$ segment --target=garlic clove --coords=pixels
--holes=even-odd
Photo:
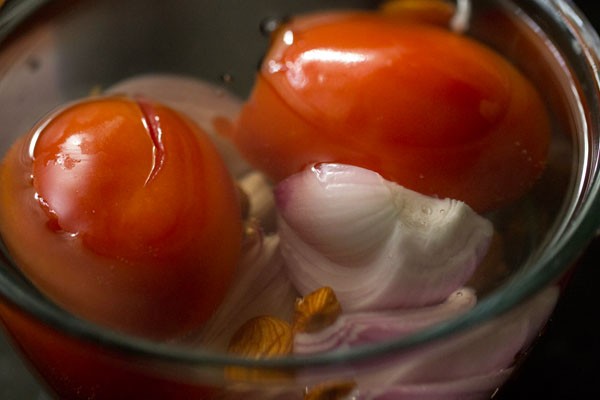
[[[237,181],[239,187],[243,192],[248,200],[248,217],[259,221],[263,230],[268,233],[274,233],[276,230],[276,217],[272,185],[262,173],[253,171],[246,174]]]
[[[421,306],[441,302],[468,280],[485,255],[493,234],[493,226],[464,203],[456,200],[432,198],[410,190],[386,180],[373,171],[349,165],[320,163],[289,177],[277,185],[275,193],[282,253],[291,279],[303,296],[323,286],[332,287],[345,311]]]
[[[386,240],[392,233],[396,215],[393,194],[385,184],[381,176],[364,169],[337,164],[318,164],[288,178],[278,184],[275,189],[276,205],[285,225],[297,231],[302,235],[302,240],[308,245],[325,256],[349,265],[361,265],[370,261],[376,253],[380,251]]]

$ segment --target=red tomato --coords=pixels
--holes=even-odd
[[[425,194],[463,200],[480,212],[503,206],[524,194],[543,170],[548,151],[550,132],[549,118],[540,97],[530,82],[502,57],[472,39],[432,25],[395,21],[380,14],[347,13],[304,17],[280,28],[263,64],[251,96],[245,105],[232,134],[237,147],[254,165],[277,181],[315,162],[342,162],[375,170],[388,179]]]
[[[234,183],[207,135],[186,118],[165,106],[147,101],[115,97],[109,97],[80,102],[61,111],[44,122],[31,137],[20,141],[8,154],[0,171],[0,180],[3,190],[0,205],[0,230],[18,264],[35,285],[64,307],[92,320],[136,334],[160,338],[181,334],[197,327],[210,317],[222,300],[231,280],[240,252],[242,232],[241,212]]]

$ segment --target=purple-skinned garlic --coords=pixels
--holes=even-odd
[[[389,400],[398,398],[416,400],[452,400],[465,399],[480,400],[489,399],[493,392],[504,383],[512,371],[519,356],[530,347],[539,334],[555,306],[559,295],[559,287],[551,286],[507,312],[462,331],[397,354],[390,353],[387,357],[379,357],[355,367],[347,366],[344,371],[345,378],[355,381],[360,393],[355,399],[368,400]],[[335,323],[319,332],[295,334],[293,351],[297,354],[312,354],[325,351],[346,351],[350,348],[392,340],[412,334],[468,312],[475,304],[474,293],[467,288],[453,294],[443,304],[418,309],[383,312],[342,314]],[[334,371],[330,376],[325,370],[314,373],[308,373],[296,378],[308,383],[339,379],[340,371]],[[368,322],[364,315],[370,315]]]
[[[456,316],[467,312],[478,302],[474,291],[468,288],[463,288],[454,292],[442,303],[422,308],[391,310],[387,311],[343,313],[330,325],[317,332],[297,332],[294,338],[294,352],[298,354],[310,354],[336,350],[343,350],[367,344],[372,344],[387,340],[398,339]]]
[[[442,302],[468,280],[485,255],[493,234],[492,223],[480,216],[464,203],[456,200],[428,197],[386,180],[375,172],[350,165],[321,163],[310,167],[280,182],[275,190],[281,248],[291,280],[303,296],[323,286],[332,287],[345,311],[388,309],[400,307],[418,307]]]

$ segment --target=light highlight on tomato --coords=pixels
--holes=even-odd
[[[548,116],[539,95],[529,81],[502,57],[472,39],[432,25],[404,22],[373,13],[340,13],[303,17],[280,28],[264,61],[253,91],[237,122],[233,140],[244,155],[256,166],[277,181],[315,162],[338,162],[369,168],[402,185],[425,194],[462,200],[480,212],[500,207],[524,195],[543,170],[548,150],[550,132]]]

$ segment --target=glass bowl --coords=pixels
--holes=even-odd
[[[16,347],[51,393],[61,398],[180,398],[382,399],[393,398],[428,399],[484,399],[494,395],[519,365],[543,328],[577,259],[600,227],[600,205],[598,172],[600,89],[597,71],[600,41],[588,21],[569,1],[517,0],[480,0],[471,5],[467,34],[490,46],[512,61],[540,91],[552,118],[553,129],[548,166],[532,190],[520,202],[488,215],[504,242],[503,259],[509,273],[498,276],[491,284],[479,288],[477,302],[469,311],[411,333],[350,348],[307,355],[258,358],[244,357],[196,344],[193,340],[159,341],[128,335],[87,321],[62,309],[36,290],[20,272],[4,245],[0,273],[0,316]],[[303,1],[259,0],[242,2],[177,0],[172,2],[131,0],[27,1],[7,1],[0,9],[0,89],[1,153],[6,153],[11,144],[51,110],[137,76],[182,76],[207,82],[225,92],[245,100],[252,89],[257,67],[268,47],[270,26],[299,13],[338,8],[377,8],[380,1]]]

